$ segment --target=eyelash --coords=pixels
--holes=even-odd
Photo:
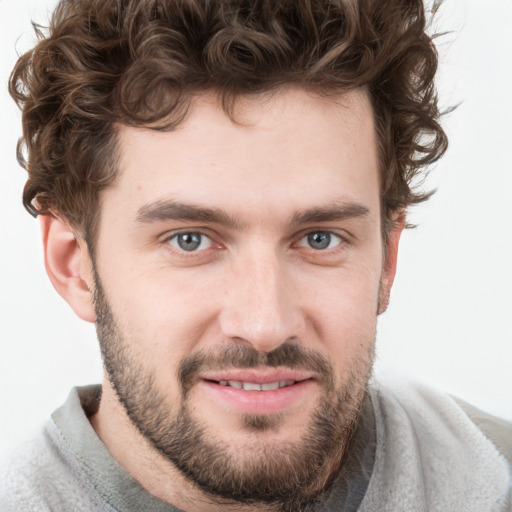
[[[302,235],[299,240],[299,246],[304,247],[309,247],[317,252],[321,253],[334,250],[340,246],[344,241],[343,237],[336,233],[328,230],[313,230],[315,231],[310,231]],[[328,246],[329,246],[333,238],[338,239],[338,241],[334,247],[328,247],[320,248],[316,250],[310,245],[309,246],[303,245],[301,243],[305,238],[309,244],[313,241],[308,238],[315,235],[328,236]]]
[[[300,234],[298,241],[293,244],[293,246],[311,250],[315,256],[328,255],[333,255],[339,251],[344,249],[348,242],[346,237],[337,232],[330,230],[325,230],[318,229],[316,230],[309,230]],[[180,231],[172,234],[164,239],[163,243],[171,246],[174,251],[182,257],[197,257],[212,247],[215,243],[214,238],[210,235],[200,231],[191,231]],[[178,237],[185,235],[200,237],[199,248],[207,238],[210,242],[208,247],[202,249],[187,251],[181,247],[171,243],[179,238]],[[327,235],[330,237],[329,246],[333,237],[338,240],[334,247],[328,247],[321,249],[315,249],[310,246],[300,243],[312,235]],[[217,244],[218,249],[222,248],[222,244]]]
[[[220,250],[224,247],[220,243],[216,243],[214,239],[211,235],[199,230],[185,230],[175,232],[165,237],[162,241],[163,246],[174,255],[182,259],[189,259],[192,261],[196,260],[200,263],[209,259],[213,259],[219,254],[215,251],[211,251],[212,248]],[[179,239],[177,238],[184,235],[195,235],[201,237],[200,246],[207,240],[209,240],[208,247],[199,250],[187,251],[179,247],[176,241],[176,246],[172,242]]]

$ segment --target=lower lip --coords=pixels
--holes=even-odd
[[[203,380],[202,383],[209,393],[238,412],[248,414],[273,414],[282,412],[291,407],[297,404],[309,393],[313,390],[314,381],[310,379],[298,382],[293,385],[269,391],[250,391],[229,386],[223,386],[214,382]]]

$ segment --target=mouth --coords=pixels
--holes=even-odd
[[[202,375],[200,381],[202,387],[210,397],[215,399],[214,406],[218,403],[237,413],[260,414],[266,414],[279,413],[296,406],[304,401],[306,397],[315,391],[315,379],[311,373],[290,370],[262,369],[256,370],[236,370]]]
[[[221,380],[217,381],[210,381],[221,386],[228,386],[237,389],[242,389],[246,391],[272,391],[294,385],[298,381],[292,380],[284,380],[265,383],[249,382],[245,382],[234,380]]]

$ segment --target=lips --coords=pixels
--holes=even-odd
[[[222,380],[217,383],[222,386],[229,386],[238,389],[243,389],[247,391],[271,391],[293,385],[296,381],[292,380],[288,380],[278,381],[266,383],[261,384],[252,382],[245,382],[230,380],[231,381]]]
[[[278,368],[258,367],[260,368],[242,369],[231,369],[222,371],[209,371],[201,374],[200,378],[218,383],[222,385],[234,382],[259,384],[260,385],[266,384],[285,383],[300,382],[314,377],[313,372],[283,368]],[[277,387],[285,387],[279,385]]]
[[[236,412],[254,414],[268,414],[281,412],[293,406],[304,398],[305,394],[312,391],[315,381],[311,372],[307,372],[287,369],[265,368],[260,369],[234,370],[211,372],[201,375],[202,388]]]

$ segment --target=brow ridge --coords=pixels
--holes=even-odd
[[[139,223],[147,223],[170,220],[189,221],[195,222],[214,223],[231,227],[242,227],[238,219],[219,208],[212,208],[197,206],[192,204],[188,204],[173,200],[159,200],[152,203],[147,204],[138,209],[135,220]]]
[[[293,216],[290,222],[292,226],[305,224],[340,221],[355,218],[368,216],[370,212],[369,208],[361,204],[353,202],[336,202],[327,206],[309,208],[296,212]]]
[[[139,223],[148,223],[171,220],[212,223],[234,228],[242,229],[244,226],[236,216],[231,215],[219,208],[211,208],[188,204],[173,200],[160,200],[147,204],[138,209],[135,220]],[[305,224],[340,221],[348,219],[367,216],[371,211],[365,206],[354,202],[338,202],[326,206],[309,208],[295,212],[288,223],[289,227],[293,227]]]

